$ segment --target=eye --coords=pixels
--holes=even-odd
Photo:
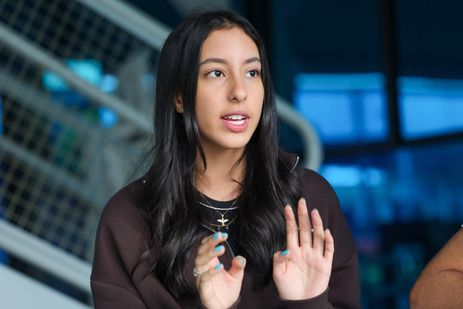
[[[223,72],[222,72],[219,70],[213,70],[213,71],[208,72],[206,76],[209,77],[218,78],[224,76]]]
[[[258,70],[250,70],[249,72],[248,70],[247,76],[252,77],[256,77],[260,76],[260,71]]]

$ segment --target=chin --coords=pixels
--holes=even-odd
[[[224,143],[225,146],[225,144],[229,147],[227,148],[238,149],[243,148],[247,146],[251,139],[251,136],[247,136],[245,137],[236,138],[231,139]]]
[[[212,150],[213,149],[221,151],[228,150],[241,150],[245,148],[251,139],[252,135],[248,134],[238,134],[235,133],[231,134],[220,135],[220,136],[216,135],[215,138],[211,138],[203,141],[203,147],[208,148]]]

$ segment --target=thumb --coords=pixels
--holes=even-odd
[[[231,267],[228,271],[229,275],[238,280],[242,280],[243,279],[245,264],[246,266],[246,260],[244,257],[240,256],[236,256],[232,261],[232,263]]]

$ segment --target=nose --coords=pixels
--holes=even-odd
[[[244,102],[247,98],[247,90],[243,81],[239,78],[234,78],[231,87],[229,97],[230,101],[237,103]]]

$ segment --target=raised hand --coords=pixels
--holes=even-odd
[[[235,257],[232,261],[232,266],[227,272],[217,258],[225,253],[225,246],[219,244],[225,241],[228,236],[227,233],[218,232],[202,240],[200,247],[199,247],[195,261],[195,267],[194,271],[197,278],[196,283],[199,293],[201,303],[203,307],[210,309],[221,309],[230,308],[239,298],[246,260],[240,256]]]
[[[301,198],[298,203],[298,215],[299,229],[292,209],[289,205],[285,207],[285,214],[287,241],[287,250],[276,252],[273,257],[273,279],[277,288],[280,298],[287,300],[297,300],[313,298],[321,294],[327,289],[331,273],[334,250],[334,241],[329,229],[324,230],[321,217],[315,208],[311,213],[311,217],[313,225],[313,238],[311,233],[312,226],[309,220],[309,216],[305,199]]]

